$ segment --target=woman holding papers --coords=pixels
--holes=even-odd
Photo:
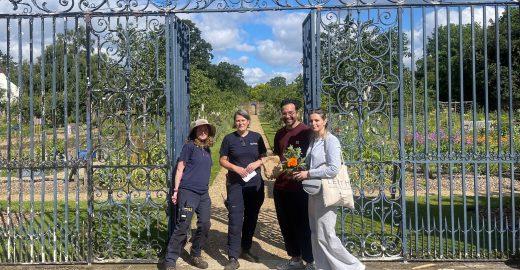
[[[235,131],[225,136],[222,143],[220,151],[220,165],[228,170],[227,179],[227,199],[225,203],[228,210],[228,254],[229,260],[225,266],[225,270],[234,270],[239,268],[238,258],[253,262],[258,262],[258,257],[250,253],[253,236],[257,222],[260,208],[264,200],[264,183],[260,173],[260,168],[262,164],[261,158],[266,155],[266,148],[263,140],[260,134],[249,130],[250,118],[249,114],[243,110],[238,110],[234,115],[234,123]]]

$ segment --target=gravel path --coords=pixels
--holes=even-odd
[[[286,254],[277,220],[272,193],[274,181],[267,179],[265,190],[266,194],[264,203],[260,211],[259,221],[257,226],[253,243],[252,252],[260,257],[261,262],[257,264],[239,260],[242,269],[273,269],[281,261],[289,258]],[[227,237],[228,212],[224,205],[224,200],[226,196],[225,175],[228,170],[222,169],[217,176],[211,187],[209,192],[212,200],[212,209],[211,230],[209,234],[208,242],[203,256],[208,259],[211,268],[220,268],[227,259],[226,245]],[[264,141],[267,141],[257,116],[251,114],[251,123],[250,130],[258,132],[264,136]],[[179,269],[193,269],[184,262],[178,262]],[[269,152],[270,146],[266,144]],[[188,245],[185,251],[189,251]],[[187,256],[182,257],[187,258]]]

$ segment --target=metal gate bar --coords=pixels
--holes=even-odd
[[[332,131],[343,141],[345,154],[357,187],[358,208],[353,211],[343,209],[340,216],[341,237],[350,250],[369,259],[389,258],[407,260],[441,259],[446,260],[503,260],[517,255],[520,242],[516,200],[520,183],[516,180],[520,134],[516,126],[514,80],[519,68],[512,63],[512,25],[519,22],[517,3],[466,3],[431,5],[412,5],[318,10],[317,20],[320,26],[314,35],[310,30],[308,21],[304,23],[304,74],[317,74],[311,71],[316,62],[305,65],[313,57],[305,37],[314,36],[321,49],[321,106],[327,108]],[[304,81],[306,106],[311,106],[310,78]]]

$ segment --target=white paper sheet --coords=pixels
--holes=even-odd
[[[256,171],[254,171],[252,172],[245,177],[241,178],[245,181],[243,182],[247,182],[252,178],[257,175]]]

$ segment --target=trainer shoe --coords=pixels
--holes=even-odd
[[[305,270],[316,270],[315,264],[313,263],[307,263],[304,269]]]
[[[201,257],[203,256],[192,256],[190,257],[190,261],[189,263],[194,266],[198,268],[204,269],[208,268],[208,263]]]
[[[245,260],[250,262],[257,263],[259,262],[259,257],[255,255],[254,255],[248,250],[246,251],[242,251],[240,257],[241,258]]]
[[[176,270],[176,266],[168,266],[163,269],[167,270]]]
[[[305,267],[305,266],[302,260],[297,261],[289,260],[281,264],[276,267],[277,270],[285,270],[300,269],[304,269]]]
[[[240,266],[239,262],[234,258],[230,258],[228,262],[225,266],[224,270],[235,270],[239,268]]]

